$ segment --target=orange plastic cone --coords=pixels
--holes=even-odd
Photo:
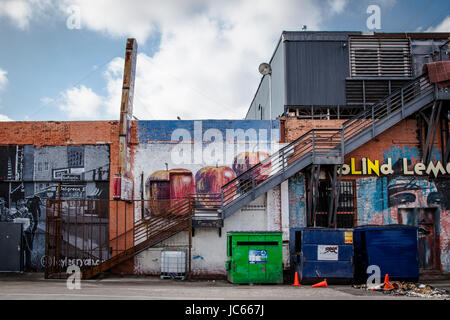
[[[326,279],[325,280],[316,284],[312,285],[313,288],[318,287],[328,287]]]
[[[388,282],[384,285],[383,289],[386,290],[390,290],[394,289],[394,286],[389,282]]]
[[[394,286],[390,283],[388,273],[387,275],[386,273],[385,278],[383,285],[383,289],[386,290],[390,290],[394,289]]]
[[[295,277],[293,286],[300,286],[299,277],[298,279],[298,274],[299,273],[295,272]]]

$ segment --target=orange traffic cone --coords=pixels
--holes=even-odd
[[[383,289],[386,290],[390,290],[394,289],[394,286],[390,283],[388,273],[387,275],[386,273],[385,278],[383,285]]]
[[[316,284],[312,285],[313,288],[318,287],[328,287],[326,279],[325,280]]]
[[[302,284],[300,284],[298,276],[298,272],[295,272],[295,277],[293,286],[299,286]]]
[[[386,290],[390,290],[394,289],[394,286],[389,282],[388,282],[384,285],[383,289]]]

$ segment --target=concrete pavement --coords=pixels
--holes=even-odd
[[[413,297],[387,295],[380,292],[371,292],[354,288],[350,285],[331,285],[327,288],[313,288],[309,285],[303,285],[297,288],[290,285],[234,285],[224,281],[196,281],[162,280],[157,277],[110,277],[99,280],[91,280],[81,281],[81,290],[68,290],[65,280],[45,280],[42,274],[27,274],[15,275],[0,275],[0,300],[15,300],[19,299],[44,300],[172,300],[312,300],[324,300],[328,299],[341,300],[356,300],[360,299],[369,300],[387,300],[421,299]],[[440,282],[440,287],[448,287],[449,281]]]

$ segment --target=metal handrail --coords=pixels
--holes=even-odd
[[[276,174],[286,171],[286,167],[306,157],[324,154],[329,154],[333,151],[338,152],[342,157],[345,153],[345,143],[366,129],[371,128],[373,137],[375,134],[375,125],[379,122],[388,119],[391,115],[400,111],[403,119],[405,110],[405,105],[419,97],[424,96],[434,90],[435,87],[429,83],[425,75],[421,75],[408,83],[377,103],[359,113],[343,123],[340,129],[314,129],[310,130],[274,153],[267,158],[256,164],[230,181],[221,188],[221,197],[222,209],[233,201],[244,195],[255,187]]]
[[[382,100],[356,115],[342,124],[342,128],[344,137],[344,143],[355,136],[360,132],[370,127],[371,127],[373,135],[375,135],[375,127],[376,123],[385,120],[394,113],[400,112],[404,115],[404,109],[406,104],[417,98],[428,94],[434,90],[434,86],[428,82],[427,78],[423,75],[421,75],[397,90]]]
[[[341,129],[312,129],[307,132],[292,142],[277,151],[267,158],[250,168],[222,187],[222,207],[234,200],[234,197],[238,190],[244,190],[241,196],[249,189],[253,188],[276,174],[285,170],[287,166],[299,160],[304,157],[315,155],[327,154],[334,149],[341,149],[341,137],[342,139]]]

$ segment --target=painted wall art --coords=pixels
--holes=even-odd
[[[109,199],[109,179],[110,157],[109,146],[105,145],[65,146],[49,146],[39,147],[30,145],[20,146],[8,145],[10,146],[0,146],[0,222],[14,222],[23,224],[23,237],[24,267],[25,271],[40,271],[44,269],[45,259],[46,201],[50,199],[75,200],[80,199]]]

